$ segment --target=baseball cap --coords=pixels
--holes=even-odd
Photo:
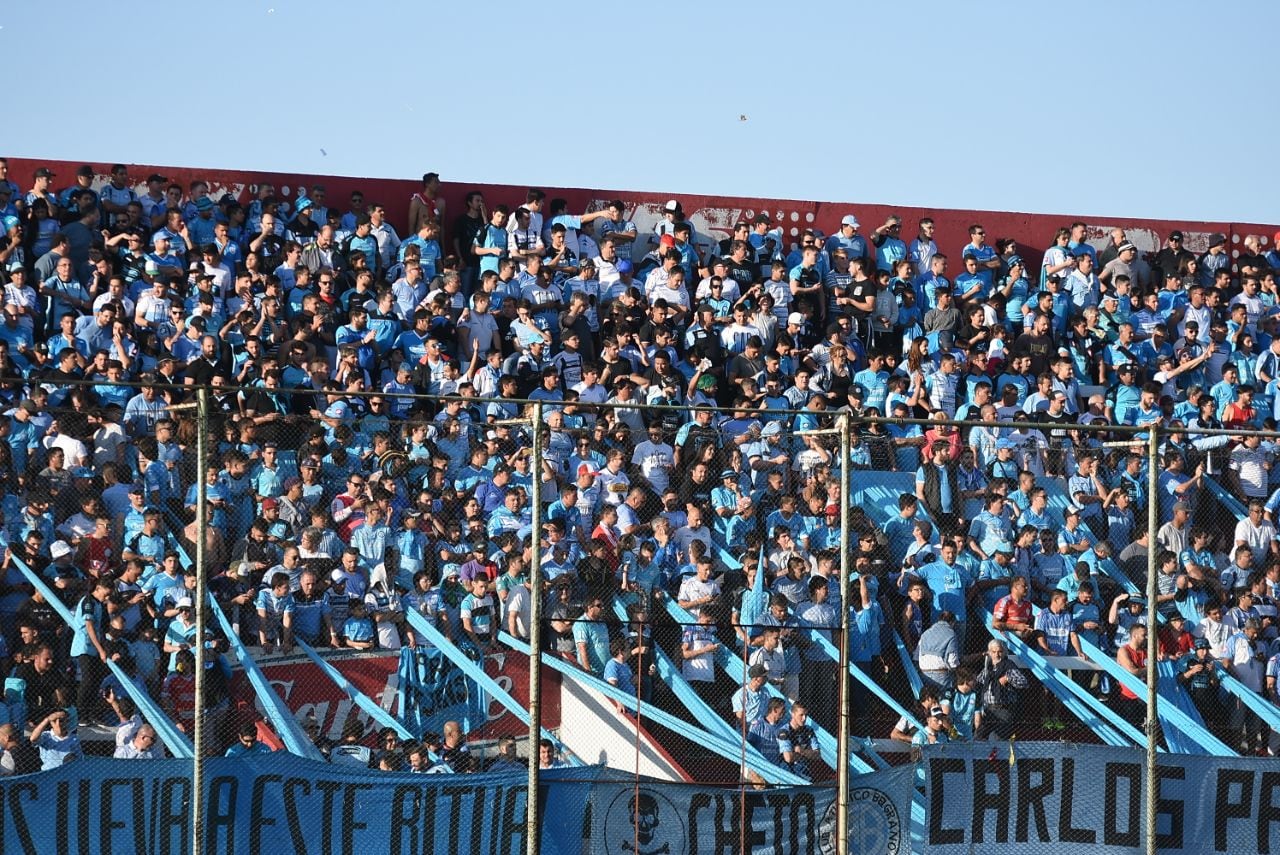
[[[1132,250],[1136,250],[1136,246],[1132,243],[1127,241],[1120,245],[1117,251],[1121,253]]]
[[[1210,642],[1204,638],[1197,638],[1194,642],[1193,647],[1198,650],[1203,649],[1207,650],[1211,648]]]
[[[278,509],[279,505],[278,501],[273,498],[265,498],[262,503],[262,510],[273,509]]]
[[[787,324],[790,325],[803,325],[805,319],[802,313],[797,312],[793,312],[788,315]]]
[[[1007,449],[1014,449],[1016,444],[1007,438],[999,438],[996,443],[996,450]]]
[[[329,576],[332,583],[345,583],[347,578],[345,573],[340,569],[334,569]]]
[[[50,553],[53,559],[55,560],[73,553],[72,547],[64,541],[59,540],[53,542],[50,547]]]
[[[930,708],[929,713],[929,717],[937,717],[941,718],[946,716],[946,711],[940,706],[935,706]]]
[[[1080,513],[1080,509],[1073,505],[1068,505],[1065,509],[1064,516],[1078,516]]]
[[[37,415],[39,412],[39,406],[30,398],[25,398],[20,402],[19,407],[32,415]]]
[[[672,199],[667,201],[663,208],[663,213],[677,213],[681,211],[680,203],[676,199]]]
[[[773,421],[764,427],[761,433],[762,436],[774,436],[780,434],[782,430],[780,422]]]
[[[77,169],[76,174],[78,176],[92,177],[94,174],[94,170],[92,166],[88,165],[83,165]]]
[[[75,467],[73,471],[73,477],[80,478],[93,478],[95,474],[93,468],[86,466]]]
[[[450,576],[458,576],[460,572],[460,567],[457,563],[451,562],[446,564],[442,567],[441,574],[442,578],[446,578]]]
[[[165,183],[169,180],[167,178],[157,173],[153,173],[147,178],[147,183],[157,182]]]
[[[867,394],[866,388],[861,384],[855,383],[850,386],[848,394],[853,397],[865,399]]]
[[[1226,236],[1221,233],[1214,233],[1209,236],[1208,244],[1210,248],[1220,245],[1225,244],[1226,240]]]
[[[185,609],[194,608],[193,600],[189,597],[184,596],[178,599],[176,603],[176,608],[181,609]]]
[[[1168,240],[1175,240],[1179,241],[1183,240],[1183,235],[1182,231],[1178,230],[1174,230],[1169,233]]]
[[[38,178],[42,177],[51,178],[56,174],[46,167],[39,167],[34,172],[34,176]]]
[[[850,226],[856,228],[860,227],[860,224],[855,215],[847,215],[842,218],[841,223],[842,226]]]
[[[615,266],[619,273],[628,273],[633,271],[633,265],[629,260],[623,259],[618,262]]]

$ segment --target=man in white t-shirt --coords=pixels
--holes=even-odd
[[[623,468],[624,457],[620,450],[614,449],[609,452],[605,468],[597,472],[597,482],[604,496],[605,502],[616,507],[624,500],[630,489],[630,480]]]
[[[1233,473],[1238,484],[1238,491],[1247,500],[1259,499],[1265,501],[1269,494],[1268,486],[1269,478],[1268,473],[1272,465],[1265,450],[1260,446],[1261,440],[1256,434],[1245,437],[1243,442],[1231,450],[1229,464],[1229,469]]]
[[[662,494],[670,484],[670,474],[674,464],[674,448],[664,441],[660,424],[654,423],[647,428],[648,438],[635,446],[630,464],[639,468],[642,475],[656,494]]]
[[[687,524],[675,530],[673,537],[679,550],[687,555],[689,544],[695,540],[701,540],[709,550],[711,546],[710,530],[703,523],[703,513],[700,507],[696,505],[689,505],[687,513]]]
[[[718,582],[711,578],[712,562],[710,558],[703,556],[696,565],[696,575],[683,579],[678,592],[677,603],[696,617],[700,615],[703,608],[710,603],[720,594],[721,588]]]
[[[1234,543],[1228,559],[1233,562],[1236,551],[1240,548],[1246,546],[1250,549],[1254,558],[1254,569],[1261,568],[1276,551],[1277,532],[1272,523],[1263,517],[1264,503],[1262,499],[1254,498],[1249,501],[1247,517],[1239,521],[1234,530]]]

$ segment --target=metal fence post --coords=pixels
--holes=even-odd
[[[529,704],[527,823],[527,855],[540,855],[541,814],[539,805],[541,717],[541,679],[540,668],[542,643],[541,634],[543,586],[542,581],[540,536],[542,492],[542,453],[541,448],[542,404],[535,402],[532,406],[530,423],[532,447],[531,461],[532,479],[530,495],[532,528],[530,581],[531,585],[530,623]]]
[[[851,508],[850,417],[847,413],[839,417],[841,518],[840,546],[841,634],[839,651],[840,707],[837,741],[838,750],[837,763],[838,790],[837,795],[836,852],[840,855],[847,855],[848,849],[849,770],[850,764],[849,750],[850,702],[848,664],[849,636],[850,546]],[[763,566],[758,572],[764,572]]]
[[[1156,775],[1157,763],[1157,656],[1158,650],[1157,573],[1157,534],[1159,526],[1159,482],[1158,478],[1160,429],[1153,425],[1148,434],[1148,506],[1147,510],[1148,546],[1147,575],[1147,646],[1146,679],[1147,683],[1146,760],[1147,781],[1146,790],[1146,853],[1156,855],[1156,816],[1158,783]]]
[[[204,643],[207,613],[206,599],[208,595],[206,557],[207,521],[206,493],[207,481],[205,474],[207,450],[207,389],[201,385],[196,391],[197,403],[196,448],[197,464],[196,487],[196,538],[195,549],[196,583],[195,614],[197,643],[194,648],[195,670],[195,708],[193,742],[194,750],[192,784],[192,854],[199,855],[204,852],[204,825],[203,760],[205,753],[205,667],[206,649]]]

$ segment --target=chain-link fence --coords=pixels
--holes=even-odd
[[[77,384],[55,397],[37,388],[9,416],[4,514],[8,545],[0,612],[8,655],[6,759],[19,774],[58,767],[69,756],[244,758],[275,751],[340,767],[400,783],[398,774],[520,772],[543,785],[575,767],[602,764],[633,783],[622,823],[640,852],[658,781],[718,793],[731,812],[715,820],[726,848],[752,851],[751,804],[779,788],[807,787],[822,804],[849,805],[840,774],[909,765],[921,746],[950,741],[1061,740],[1192,753],[1271,754],[1279,727],[1274,650],[1280,577],[1271,476],[1275,436],[1201,422],[1194,432],[1153,422],[1146,430],[1080,420],[945,421],[781,409],[648,406],[625,401],[589,406],[556,398],[475,398],[280,389],[273,379],[255,388],[142,386],[123,409],[87,407]],[[228,836],[224,767],[198,761],[190,845],[210,846]],[[556,805],[520,802],[515,811],[555,820]],[[481,838],[460,813],[450,834]]]

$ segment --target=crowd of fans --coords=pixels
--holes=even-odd
[[[1145,257],[1117,228],[1096,248],[1080,222],[1057,231],[1038,265],[1022,258],[1030,248],[971,226],[967,235],[939,235],[926,217],[907,235],[898,216],[866,230],[852,213],[829,235],[807,228],[794,246],[764,213],[717,242],[697,233],[675,199],[652,230],[637,229],[621,200],[582,214],[536,190],[496,205],[477,190],[448,212],[434,173],[410,199],[405,238],[386,218],[404,215],[405,200],[329,199],[318,184],[288,203],[264,183],[247,202],[150,174],[143,189],[121,164],[104,184],[87,165],[68,183],[42,168],[21,188],[0,159],[4,317],[0,330],[0,488],[6,546],[0,593],[4,667],[23,682],[22,714],[0,740],[29,738],[57,765],[75,722],[139,723],[130,693],[149,692],[184,729],[195,717],[192,669],[196,483],[206,484],[208,585],[244,642],[269,655],[307,644],[360,650],[431,646],[405,614],[416,612],[473,656],[499,648],[499,632],[529,638],[531,538],[541,538],[547,648],[646,701],[668,697],[653,668],[661,648],[714,711],[736,721],[769,758],[807,774],[816,758],[814,725],[833,727],[839,687],[829,642],[846,643],[852,663],[920,710],[921,732],[900,720],[892,736],[918,742],[1007,736],[1030,716],[1060,730],[1061,714],[985,625],[1053,656],[1080,655],[1085,640],[1142,674],[1145,607],[1124,581],[1144,589],[1148,554],[1159,567],[1160,646],[1213,729],[1235,748],[1270,750],[1264,723],[1220,688],[1224,671],[1274,701],[1280,666],[1274,647],[1280,577],[1270,441],[1200,430],[1274,428],[1280,360],[1275,252],[1251,235],[1235,260],[1218,234],[1195,256],[1177,230]],[[853,508],[851,603],[841,603],[839,468],[848,465],[865,487],[887,472],[913,476],[889,507]],[[1134,694],[1082,666],[1072,676],[1133,720],[1144,711]],[[1157,495],[1148,495],[1144,432],[1107,434],[1109,424],[1162,429]],[[227,709],[225,638],[213,636],[210,706]],[[194,388],[210,388],[210,455],[197,460]],[[855,415],[850,459],[823,429],[838,411]],[[21,570],[40,574],[75,616],[70,629]],[[127,756],[149,756],[155,733],[134,725],[119,742]],[[894,649],[900,637],[926,685],[913,699]],[[533,471],[529,400],[541,403],[541,471]],[[722,646],[742,655],[746,674],[734,681],[714,664]],[[851,683],[861,733],[874,728],[870,695]],[[1213,495],[1212,480],[1249,510],[1236,525]],[[1144,525],[1147,503],[1156,502],[1162,527],[1152,543]],[[534,478],[546,503],[535,533],[529,506]],[[939,420],[938,425],[866,421],[874,415]],[[1048,488],[1068,494],[1065,513],[1052,509]],[[851,636],[839,639],[842,608],[850,608]],[[103,666],[111,658],[131,677],[121,682]],[[953,262],[936,241],[965,244]],[[257,750],[248,730],[230,749]],[[672,624],[668,601],[690,615]]]

